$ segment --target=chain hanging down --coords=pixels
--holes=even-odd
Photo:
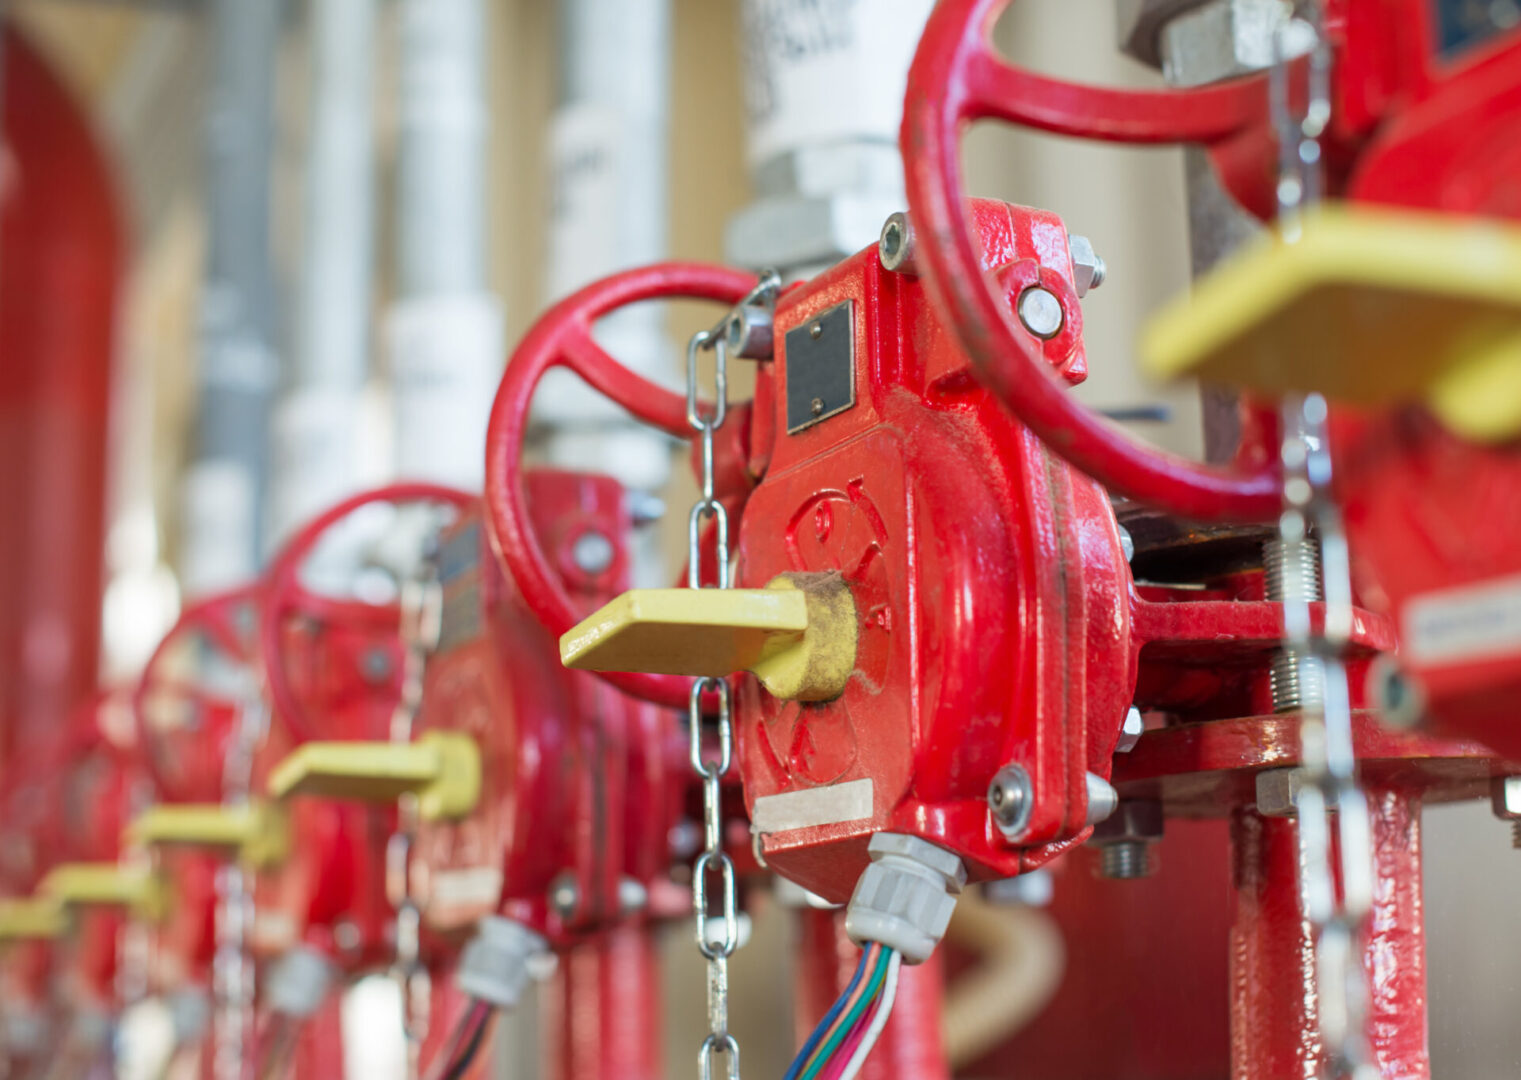
[[[418,821],[417,796],[408,792],[399,799],[397,828],[387,842],[385,876],[388,899],[396,912],[394,971],[401,997],[403,1030],[407,1045],[406,1076],[413,1080],[420,1074],[422,1048],[430,1028],[431,979],[421,958],[421,909],[411,889],[410,862]],[[415,572],[402,583],[400,602],[400,632],[404,647],[401,693],[391,719],[389,738],[394,743],[410,743],[423,696],[426,666],[441,637],[442,593],[435,560],[424,557]]]
[[[214,1011],[212,1075],[218,1080],[241,1080],[248,1075],[252,1058],[255,994],[253,967],[246,952],[255,912],[249,871],[235,859],[219,867],[216,875],[215,948],[213,959],[213,989]],[[251,798],[254,757],[268,730],[269,708],[258,691],[250,686],[241,690],[238,725],[223,765],[222,806],[232,809],[245,808]]]
[[[1317,627],[1311,619],[1311,602],[1319,597],[1312,575],[1284,575],[1285,654],[1300,692],[1301,773],[1295,796],[1301,900],[1314,946],[1317,1013],[1327,1077],[1378,1080],[1366,1041],[1368,991],[1358,935],[1372,905],[1372,856],[1367,801],[1357,782],[1350,693],[1344,658],[1351,637],[1354,615],[1348,548],[1340,512],[1331,490],[1332,469],[1325,398],[1315,394],[1286,396],[1282,404],[1281,456],[1284,506],[1279,523],[1279,546],[1286,566],[1320,566],[1325,615]],[[1303,210],[1317,202],[1321,193],[1321,137],[1330,120],[1330,49],[1316,4],[1305,5],[1315,41],[1309,61],[1307,106],[1302,118],[1292,118],[1283,36],[1291,23],[1292,4],[1275,34],[1271,100],[1280,141],[1279,228],[1283,243],[1300,238]]]
[[[711,1080],[714,1055],[724,1054],[729,1080],[740,1080],[739,1045],[728,1027],[728,959],[740,945],[735,872],[731,858],[723,850],[721,784],[733,761],[732,692],[728,680],[706,677],[695,680],[689,698],[690,762],[704,789],[704,847],[695,860],[692,877],[696,945],[708,962],[707,983],[708,1032],[699,1051],[700,1080]],[[713,328],[696,333],[688,343],[686,372],[687,420],[701,442],[701,491],[688,516],[688,587],[702,588],[704,520],[713,519],[713,563],[718,589],[731,588],[728,512],[715,495],[714,436],[727,416],[727,333],[730,322],[748,307],[773,305],[781,280],[768,271],[753,290]],[[698,357],[705,350],[714,356],[714,400],[710,412],[704,415],[698,402]],[[704,698],[710,694],[717,700],[716,724],[719,750],[716,760],[703,754]],[[709,877],[716,874],[722,891],[719,914],[710,912]]]

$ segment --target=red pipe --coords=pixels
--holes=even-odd
[[[117,283],[122,269],[123,230],[110,168],[83,112],[21,34],[7,28],[3,38],[3,162],[0,166],[0,449],[0,505],[5,508],[5,527],[0,529],[0,767],[46,751],[67,728],[68,716],[96,689],[102,597],[107,439]]]
[[[1314,988],[1314,956],[1298,892],[1296,825],[1291,818],[1265,818],[1244,809],[1231,819],[1236,889],[1230,955],[1233,1080],[1273,1080],[1320,1075],[1321,1051]],[[1384,788],[1368,791],[1375,860],[1375,901],[1364,939],[1364,961],[1370,976],[1369,1044],[1382,1076],[1411,1080],[1429,1080],[1424,931],[1421,900],[1420,799],[1408,790]]]
[[[557,971],[545,988],[542,998],[546,1080],[579,1080],[586,1077],[618,1077],[622,1080],[656,1080],[664,1076],[659,966],[653,931],[649,926],[618,925],[562,953]]]
[[[876,1046],[860,1072],[861,1080],[896,1080],[905,1076],[919,1080],[948,1080],[949,1074],[941,1033],[941,1008],[943,992],[943,971],[939,952],[923,965],[902,966],[897,997],[892,1014]],[[797,913],[798,942],[795,978],[795,1017],[796,1045],[800,1048],[820,1019],[847,986],[859,962],[860,950],[845,933],[843,911],[805,908]]]

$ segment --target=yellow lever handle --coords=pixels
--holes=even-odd
[[[261,802],[252,802],[241,806],[225,806],[217,804],[159,804],[144,810],[128,827],[125,838],[131,843],[161,846],[183,846],[227,850],[251,866],[262,867],[280,863],[288,855],[290,844],[289,825],[284,809]]]
[[[271,773],[267,789],[273,797],[283,799],[299,794],[369,802],[391,802],[408,793],[417,794],[419,816],[428,821],[462,818],[470,814],[479,802],[481,785],[480,751],[474,739],[462,732],[429,730],[412,743],[343,741],[306,743],[282,761]]]
[[[840,573],[783,574],[760,589],[638,589],[621,595],[565,634],[559,643],[563,665],[575,669],[724,677],[739,671],[752,671],[772,695],[788,700],[821,701],[839,696],[854,668],[857,640],[857,618],[853,598]]]
[[[115,863],[81,863],[61,863],[47,874],[38,887],[39,894],[56,902],[66,908],[74,906],[118,906],[127,908],[137,917],[156,920],[162,918],[168,907],[168,895],[163,881],[151,872],[131,869]]]
[[[0,943],[27,940],[50,940],[62,937],[68,929],[68,918],[63,906],[55,899],[48,897],[0,899]]]

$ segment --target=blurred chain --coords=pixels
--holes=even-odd
[[[704,1080],[712,1078],[714,1055],[724,1055],[728,1080],[740,1080],[739,1045],[728,1027],[728,959],[740,945],[735,872],[731,858],[723,851],[722,779],[733,763],[732,691],[727,679],[706,677],[695,680],[689,695],[689,755],[692,768],[702,783],[704,796],[704,847],[695,860],[692,879],[696,945],[707,960],[707,1005],[709,1030],[699,1050],[699,1076]],[[696,333],[688,342],[686,370],[687,420],[701,442],[701,491],[690,512],[688,526],[688,587],[702,588],[703,547],[702,535],[705,519],[714,520],[712,559],[718,589],[731,587],[728,512],[715,495],[714,436],[727,416],[727,331],[730,323],[746,306],[773,306],[781,280],[769,271],[743,300],[713,328]],[[704,415],[698,400],[698,358],[705,351],[714,357],[714,397],[710,412]],[[716,699],[717,759],[708,759],[703,753],[704,697],[710,694]],[[709,877],[716,874],[722,892],[718,914],[710,911]]]
[[[1354,616],[1348,549],[1340,511],[1333,497],[1327,402],[1318,394],[1286,396],[1282,404],[1281,458],[1284,508],[1279,521],[1279,546],[1286,565],[1320,565],[1324,615],[1318,627],[1310,616],[1317,585],[1303,574],[1284,576],[1285,651],[1300,686],[1301,777],[1295,795],[1301,897],[1315,953],[1316,1007],[1324,1057],[1322,1073],[1328,1077],[1379,1080],[1366,1040],[1368,985],[1358,937],[1372,904],[1372,854],[1367,801],[1357,782],[1349,684],[1344,659],[1351,638]],[[1284,37],[1296,20],[1290,3],[1272,39],[1271,104],[1280,141],[1279,232],[1285,243],[1299,240],[1304,210],[1318,202],[1322,192],[1321,138],[1331,118],[1330,80],[1331,54],[1318,3],[1303,4],[1304,19],[1313,34],[1304,114],[1293,117]]]
[[[246,869],[234,859],[219,867],[216,878],[215,949],[213,961],[213,986],[214,1012],[212,1073],[216,1080],[242,1080],[251,1073],[255,994],[253,966],[246,953],[254,916],[252,887]],[[241,692],[238,726],[223,765],[222,802],[228,808],[245,808],[251,796],[255,755],[268,730],[269,710],[258,690],[248,686]]]
[[[419,1075],[422,1049],[430,1027],[431,979],[421,957],[421,909],[411,889],[410,860],[418,823],[416,795],[408,794],[399,799],[397,829],[388,840],[386,851],[386,884],[388,899],[396,911],[394,964],[392,970],[400,989],[403,1029],[407,1045],[406,1076],[413,1080]],[[400,634],[404,647],[401,693],[391,719],[390,740],[396,743],[410,743],[422,701],[427,661],[441,640],[442,592],[435,559],[424,557],[402,586]]]

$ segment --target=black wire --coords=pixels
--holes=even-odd
[[[473,1001],[470,1005],[466,1008],[441,1052],[437,1055],[427,1073],[428,1080],[444,1080],[452,1068],[472,1026],[478,1019],[481,1011],[484,1007],[482,1003]]]
[[[495,1010],[483,1005],[481,1018],[468,1042],[453,1066],[445,1075],[444,1080],[461,1080],[484,1043],[486,1033],[490,1028],[495,1015]]]

